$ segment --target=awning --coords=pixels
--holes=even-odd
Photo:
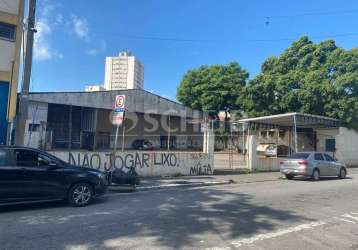
[[[302,128],[309,128],[332,127],[340,127],[340,121],[336,119],[328,117],[316,115],[300,113],[288,113],[284,114],[275,115],[267,116],[263,116],[261,117],[242,119],[238,122],[251,125],[255,125],[255,126],[268,128],[273,127],[292,127],[296,126]]]

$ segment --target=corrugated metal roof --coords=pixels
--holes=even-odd
[[[285,113],[287,114],[282,114],[267,116],[243,119],[239,120],[240,123],[246,123],[262,125],[264,126],[267,125],[286,127],[290,127],[294,126],[294,120],[296,117],[296,123],[298,127],[336,127],[340,127],[340,121],[336,119],[324,116],[316,115],[301,113]]]
[[[181,104],[160,96],[144,90],[136,89],[130,90],[101,91],[95,92],[33,92],[29,94],[29,100],[34,101],[47,103],[69,105],[102,109],[112,110],[114,106],[115,97],[122,94],[126,95],[126,111],[129,112],[143,113],[163,115],[169,115],[181,117],[196,118],[204,117],[204,113],[200,111],[189,108]]]

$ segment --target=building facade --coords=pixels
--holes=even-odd
[[[144,68],[141,62],[134,56],[130,53],[125,51],[120,53],[118,57],[106,57],[105,74],[105,81],[104,86],[106,90],[113,90],[136,89],[144,89]]]
[[[118,132],[118,147],[127,150],[133,150],[133,143],[137,140],[147,140],[158,150],[176,149],[181,150],[202,151],[203,145],[203,134],[200,128],[200,121],[204,120],[205,114],[199,111],[190,109],[180,104],[143,90],[137,89],[133,90],[106,91],[94,92],[63,92],[41,93],[30,93],[29,98],[28,118],[26,125],[24,145],[49,150],[99,150],[106,151],[114,149],[115,141],[116,127],[112,124],[111,119],[116,95],[126,95],[125,120]]]
[[[0,145],[8,142],[10,135],[11,125],[13,122],[16,112],[18,78],[19,72],[20,57],[22,34],[22,25],[24,9],[24,0],[1,0],[0,3]]]
[[[105,88],[101,85],[89,85],[85,87],[85,92],[94,92],[101,91],[105,91]]]

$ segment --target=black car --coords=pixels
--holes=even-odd
[[[132,144],[132,148],[138,150],[153,150],[153,144],[149,141],[145,139],[139,139],[135,140]]]
[[[72,206],[84,206],[90,203],[94,198],[104,194],[107,190],[108,183],[106,174],[100,171],[88,168],[73,166],[45,152],[34,149],[22,147],[0,147],[0,204],[21,203],[60,200],[67,200]]]

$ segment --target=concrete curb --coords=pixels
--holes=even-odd
[[[151,186],[146,186],[142,187],[140,186],[135,189],[135,190],[128,187],[127,191],[131,190],[134,191],[143,191],[158,190],[163,189],[182,188],[187,188],[196,187],[209,186],[222,185],[233,184],[237,183],[232,180],[228,180],[230,181],[218,181],[206,182],[194,183],[176,184],[178,183],[161,185]],[[109,187],[109,191],[112,192],[120,192],[127,189],[124,188],[126,187],[121,188],[111,187]]]

